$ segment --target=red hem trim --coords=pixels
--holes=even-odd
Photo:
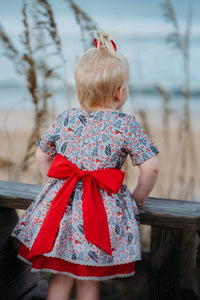
[[[46,257],[42,255],[32,258],[28,259],[29,250],[22,242],[18,254],[27,261],[29,261],[32,265],[32,269],[40,270],[45,269],[54,272],[63,272],[70,273],[78,277],[95,277],[99,278],[116,276],[118,274],[122,277],[135,272],[135,263],[133,262],[125,264],[109,266],[90,266],[82,265],[74,263],[57,258],[50,257]]]

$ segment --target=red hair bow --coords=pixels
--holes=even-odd
[[[95,38],[94,38],[94,44],[97,49],[99,42],[99,40]],[[112,40],[109,41],[112,43],[112,44],[115,51],[117,51],[117,48],[115,42]],[[100,44],[101,44],[101,43],[100,42]]]

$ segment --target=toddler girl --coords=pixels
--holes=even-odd
[[[123,106],[128,96],[129,72],[129,66],[125,57],[117,51],[115,43],[102,33],[98,33],[98,40],[95,39],[95,47],[85,52],[76,64],[75,71],[75,79],[78,99],[81,107],[66,110],[60,114],[56,120],[38,142],[38,149],[36,153],[36,158],[43,176],[47,176],[49,180],[41,192],[19,221],[13,232],[13,236],[17,237],[21,242],[18,257],[32,265],[32,271],[48,271],[54,273],[48,291],[47,300],[62,300],[70,299],[71,291],[75,280],[77,287],[76,300],[99,300],[99,281],[119,277],[133,276],[135,269],[134,261],[141,259],[139,235],[139,221],[138,206],[142,205],[155,184],[158,172],[157,160],[155,155],[159,152],[132,115],[116,111]],[[124,173],[120,170],[129,153],[133,165],[139,167],[140,173],[136,187],[132,194],[123,183]]]

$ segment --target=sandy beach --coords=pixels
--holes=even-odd
[[[174,114],[170,114],[170,124],[167,132],[163,125],[162,114],[154,114],[152,113],[148,115],[148,128],[150,131],[150,135],[160,151],[158,156],[160,169],[159,178],[154,189],[151,194],[151,196],[166,198],[181,199],[186,199],[195,201],[199,201],[200,187],[199,175],[200,165],[200,159],[198,155],[198,149],[200,149],[200,120],[196,119],[192,119],[192,139],[188,141],[191,145],[182,147],[178,138],[178,130],[179,118]],[[14,181],[26,183],[37,184],[41,182],[38,168],[35,163],[34,157],[31,158],[29,168],[24,172],[20,172],[20,164],[26,152],[27,142],[34,124],[34,118],[33,113],[27,112],[11,111],[10,113],[4,112],[0,112],[0,132],[1,138],[0,161],[0,180]],[[132,191],[136,183],[138,174],[138,168],[131,166],[130,160],[128,160],[124,167],[127,173],[126,178],[126,183]],[[56,116],[50,116],[47,122],[47,126],[53,121]],[[142,126],[142,119],[136,113],[136,116]],[[184,165],[182,156],[185,157]]]

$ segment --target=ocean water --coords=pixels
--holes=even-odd
[[[159,0],[142,0],[106,1],[78,0],[74,1],[96,22],[98,27],[105,31],[110,32],[117,45],[118,50],[126,56],[130,64],[130,84],[133,91],[130,95],[127,105],[135,109],[144,108],[151,110],[160,110],[163,104],[155,89],[155,85],[160,85],[172,95],[171,104],[178,112],[183,105],[181,94],[184,84],[183,58],[179,51],[166,42],[166,35],[173,30],[172,26],[165,21],[161,4],[165,1]],[[80,29],[76,22],[75,17],[67,2],[63,0],[49,0],[54,12],[58,30],[61,38],[63,55],[66,61],[65,66],[57,56],[44,54],[49,64],[53,67],[58,67],[58,71],[70,87],[72,91],[70,99],[63,89],[63,82],[54,79],[50,84],[55,91],[54,96],[49,102],[50,107],[60,110],[69,105],[70,100],[72,105],[77,103],[75,99],[73,70],[77,59],[84,51],[84,46],[81,40]],[[188,10],[193,2],[193,12],[190,47],[189,53],[190,57],[189,63],[191,94],[191,112],[196,116],[200,111],[200,18],[200,0],[172,0],[178,20],[181,32],[184,33]],[[7,110],[13,109],[22,110],[31,110],[32,106],[26,86],[25,76],[17,74],[12,62],[4,56],[4,49],[0,42],[0,110]],[[15,46],[23,52],[20,35],[23,29],[21,12],[23,1],[0,0],[0,22]],[[32,29],[32,36],[36,32]]]

